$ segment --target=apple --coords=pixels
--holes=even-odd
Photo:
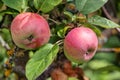
[[[36,13],[26,12],[24,13],[18,14],[13,20],[11,24],[11,29],[10,27],[12,38],[13,40],[16,45],[21,48],[30,50],[31,49],[35,49],[40,47],[48,42],[50,38],[50,29],[48,24],[46,20],[40,15]]]
[[[82,26],[80,27],[78,27],[73,29],[69,32],[68,33],[65,38],[64,41],[64,51],[65,55],[69,60],[77,63],[81,63],[89,61],[95,54],[98,46],[98,39],[95,33],[89,28]]]

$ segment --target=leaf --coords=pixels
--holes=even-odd
[[[0,15],[3,16],[6,14],[9,14],[13,16],[13,17],[19,14],[19,12],[15,11],[14,12],[8,9],[0,11]]]
[[[67,21],[72,21],[73,14],[71,12],[65,11],[64,12],[65,17],[69,20]]]
[[[74,0],[67,0],[67,2],[72,2]]]
[[[3,2],[0,0],[0,9],[2,9],[3,5]],[[0,10],[0,11],[1,11],[2,10]]]
[[[98,72],[109,71],[120,71],[120,68],[114,65],[109,65],[104,67],[94,70]]]
[[[75,77],[69,77],[69,79],[67,80],[79,80]]]
[[[113,63],[111,63],[106,60],[104,60],[100,59],[102,60],[97,59],[95,60],[93,60],[88,63],[88,65],[91,69],[95,70],[98,69],[111,65]]]
[[[0,34],[3,38],[9,45],[10,47],[12,44],[12,39],[9,29],[5,28],[1,28],[3,29],[0,29]]]
[[[3,17],[4,16],[0,15],[0,23],[2,21]]]
[[[65,27],[60,29],[57,33],[57,34],[60,38],[64,38],[67,30],[69,29],[69,26],[65,26]]]
[[[87,27],[91,28],[96,34],[97,36],[101,36],[101,32],[99,28],[89,23],[88,23],[83,24]]]
[[[120,25],[117,24],[112,21],[105,18],[101,17],[97,15],[94,16],[90,18],[88,18],[88,22],[94,25],[95,25],[105,28],[115,28],[120,27]]]
[[[57,31],[57,35],[61,38],[64,38],[67,30],[69,29],[69,26],[67,26],[64,24],[59,24],[61,25],[57,25],[55,30]]]
[[[114,35],[115,36],[110,36],[106,43],[105,42],[104,47],[109,48],[119,48],[120,46],[120,38],[118,36]],[[109,55],[109,57],[110,57],[110,56]],[[113,56],[112,55],[112,57],[113,57]]]
[[[4,59],[6,55],[6,50],[1,44],[0,47],[0,63],[4,64],[2,62]]]
[[[116,54],[113,52],[97,52],[95,56],[94,57],[95,60],[106,60],[106,61],[111,63],[116,61]],[[108,56],[109,56],[109,57],[108,58]]]
[[[34,80],[45,71],[48,67],[53,61],[57,54],[59,49],[59,47],[56,43],[55,45],[50,44],[46,44],[46,45],[42,47],[37,51],[35,53],[33,56],[28,62],[26,66],[26,75],[28,79],[29,80]]]
[[[63,1],[61,0],[43,0],[45,1],[41,0],[34,0],[34,4],[35,8],[39,11],[39,10],[45,13],[49,12],[50,11],[56,6]]]
[[[77,10],[84,14],[88,14],[93,12],[97,10],[103,6],[108,0],[75,0],[75,3]]]
[[[27,7],[28,0],[2,0],[6,6],[7,5],[9,7],[14,9],[20,12],[26,9]]]

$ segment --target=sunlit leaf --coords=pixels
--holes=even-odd
[[[60,38],[64,38],[67,30],[69,29],[69,26],[66,26],[63,24],[59,25],[58,25],[56,29],[57,33],[57,34]]]
[[[102,17],[96,15],[90,18],[88,18],[88,22],[94,25],[95,25],[105,28],[115,28],[120,27],[120,25],[119,25],[112,21]]]
[[[39,11],[43,11],[42,12],[46,13],[50,11],[56,6],[63,1],[61,0],[43,0],[45,1],[41,0],[34,0],[34,4],[35,8]]]
[[[27,6],[28,0],[2,0],[6,6],[7,5],[9,7],[14,9],[20,12],[27,8]]]
[[[46,70],[51,63],[52,63],[56,56],[58,52],[59,48],[60,47],[56,44],[54,45],[50,44],[46,44],[46,45],[42,47],[38,50],[37,50],[33,56],[28,62],[26,66],[26,75],[28,79],[29,80],[34,80]]]
[[[84,14],[88,14],[97,10],[103,6],[108,0],[75,0],[75,3],[77,10]]]

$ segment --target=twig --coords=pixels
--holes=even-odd
[[[110,15],[104,6],[103,5],[102,9],[107,18],[113,21],[118,23],[119,19],[118,18],[114,18],[111,16]],[[116,28],[116,29],[120,34],[120,28]]]
[[[96,51],[99,52],[111,52],[120,53],[120,48],[100,48]]]
[[[115,51],[111,48],[101,48],[96,51],[98,52],[111,52]]]
[[[63,40],[60,40],[55,43],[59,45],[63,44]]]
[[[0,41],[1,45],[7,49],[8,51],[10,48],[10,47],[4,40],[0,34]]]
[[[113,20],[113,19],[107,11],[105,7],[103,5],[102,9],[108,19]]]
[[[60,23],[60,22],[53,20],[55,19],[48,18],[48,20],[49,20],[53,22],[54,22],[54,23],[59,25]]]
[[[120,28],[116,28],[117,31],[120,32]]]

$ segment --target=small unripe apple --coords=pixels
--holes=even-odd
[[[96,34],[89,28],[83,26],[81,27],[75,28],[70,31],[66,36],[64,40],[64,51],[65,55],[69,60],[74,62],[81,63],[89,61],[94,55],[97,49],[98,45],[98,40]]]
[[[11,24],[11,32],[12,38],[15,44],[19,47],[25,49],[35,49],[39,47],[40,47],[48,42],[50,37],[50,30],[49,26],[47,22],[43,17],[36,13],[26,12],[24,13],[18,14],[13,20]]]

